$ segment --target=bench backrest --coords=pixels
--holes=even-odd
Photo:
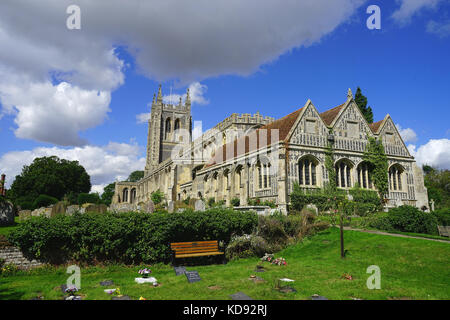
[[[201,253],[206,252],[217,252],[218,250],[218,242],[217,240],[213,240],[211,241],[201,241],[187,242],[171,243],[171,249],[175,251],[178,254]]]

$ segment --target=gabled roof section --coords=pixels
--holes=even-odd
[[[389,117],[390,117],[389,114],[387,114],[384,119],[374,123],[368,125],[374,134],[378,134],[382,128]]]
[[[222,163],[237,157],[259,149],[280,141],[284,141],[304,108],[303,107],[281,118],[261,127],[250,133],[220,147],[215,151],[214,155],[207,163],[204,167],[208,167]],[[260,132],[266,129],[266,134],[267,138],[263,140],[259,139],[261,138]],[[253,136],[257,139],[252,139],[252,143],[250,143],[250,136]],[[276,129],[278,131],[278,135],[274,133]],[[232,153],[230,150],[232,148]]]
[[[347,102],[346,100],[346,102],[338,106],[324,112],[320,113],[320,116],[324,122],[329,128],[333,122],[337,117],[346,104]]]

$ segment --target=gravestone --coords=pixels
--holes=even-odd
[[[0,204],[0,226],[6,226],[13,225],[14,223],[15,210],[13,205],[11,202],[7,201],[1,201]]]
[[[150,278],[135,278],[135,282],[137,282],[139,284],[147,283],[151,283],[153,284],[157,283],[157,279],[153,277],[148,277]]]
[[[30,218],[31,216],[31,210],[23,210],[19,211],[19,219],[20,221],[24,221]]]
[[[80,211],[80,207],[77,205],[69,205],[66,209],[66,213],[67,215],[72,216],[75,212]]]
[[[175,208],[175,206],[174,201],[170,200],[168,202],[168,211],[169,213],[173,213]]]
[[[254,300],[242,292],[238,292],[236,293],[229,296],[233,299],[231,300]]]
[[[144,203],[143,210],[148,213],[153,213],[155,210],[155,206],[152,200],[148,200],[145,204]]]
[[[107,206],[104,204],[91,204],[85,207],[85,211],[86,213],[90,212],[97,213],[106,213],[107,211]]]
[[[197,271],[185,271],[185,274],[189,283],[193,283],[196,282],[201,281],[201,279]]]
[[[197,211],[205,211],[206,207],[205,208],[205,204],[203,200],[198,199],[198,200],[195,201],[195,205],[194,210]]]
[[[314,300],[328,300],[327,298],[316,294],[315,293],[312,297],[311,295],[311,299]]]
[[[67,208],[66,204],[62,201],[57,202],[52,208],[50,216],[53,217],[57,215],[64,214],[65,214]]]
[[[103,286],[109,286],[114,284],[115,283],[111,280],[108,280],[100,282],[100,285]]]
[[[176,274],[176,276],[184,274],[186,272],[186,268],[184,267],[174,267],[174,270]]]

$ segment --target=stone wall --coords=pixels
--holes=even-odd
[[[11,246],[6,246],[4,247],[0,247],[0,259],[1,259],[5,260],[5,264],[13,264],[21,268],[29,268],[39,266],[44,264],[36,260],[31,261],[24,257],[24,256],[21,251],[17,247]]]

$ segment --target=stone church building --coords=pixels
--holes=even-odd
[[[369,173],[370,168],[363,158],[369,136],[382,140],[388,160],[389,191],[387,207],[409,204],[421,208],[429,206],[422,171],[408,151],[390,116],[386,115],[383,120],[368,124],[355,102],[350,88],[345,102],[336,107],[320,113],[309,99],[301,108],[277,120],[258,114],[233,114],[194,140],[191,139],[192,133],[191,102],[188,90],[184,105],[180,99],[178,105],[164,104],[160,87],[157,96],[153,98],[149,123],[145,175],[139,182],[117,182],[112,203],[113,208],[143,205],[150,199],[151,193],[159,189],[168,201],[214,198],[216,202],[223,199],[228,205],[233,198],[240,199],[240,205],[247,205],[250,199],[274,201],[279,209],[286,213],[294,183],[305,189],[321,188],[329,181],[325,165],[325,152],[329,141],[333,142],[335,168],[337,175],[336,180],[338,188],[349,189],[358,184],[361,188],[374,189]]]

